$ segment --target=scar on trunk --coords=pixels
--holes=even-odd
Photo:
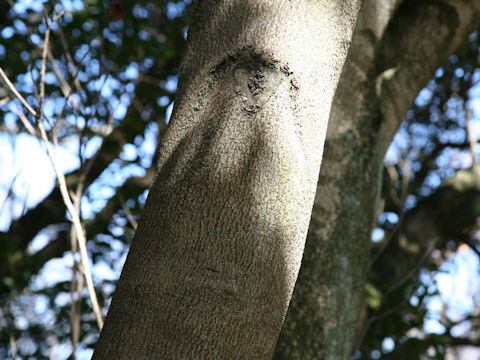
[[[234,87],[235,94],[239,96],[242,103],[242,107],[247,113],[252,114],[256,113],[276,92],[282,82],[287,80],[290,84],[290,89],[296,92],[299,90],[298,83],[287,65],[275,59],[273,55],[258,51],[253,47],[245,47],[233,54],[228,56],[215,67],[210,73],[215,77],[224,76],[229,83]]]

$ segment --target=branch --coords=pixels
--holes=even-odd
[[[0,66],[0,75],[10,90],[12,91],[16,98],[18,98],[29,112],[35,117],[37,117],[37,113],[28,103],[25,99],[17,90],[13,84],[8,78],[3,69]]]
[[[480,339],[476,338],[472,339],[471,338],[459,337],[454,337],[448,334],[444,334],[442,335],[438,335],[439,337],[440,342],[444,345],[453,347],[462,346],[470,346],[479,347],[480,345]]]
[[[462,235],[458,236],[458,239],[468,245],[472,251],[474,251],[480,258],[480,250],[478,250],[476,246],[471,239],[471,237],[467,234],[460,234]]]
[[[477,205],[480,200],[480,176],[474,171],[459,170],[454,177],[449,179],[431,195],[419,201],[416,207],[406,212],[397,235],[389,243],[376,262],[372,266],[369,276],[371,281],[376,285],[384,288],[390,284],[397,282],[414,269],[418,270],[416,264],[421,263],[428,249],[441,248],[449,239],[456,239],[466,242],[464,230],[475,225],[480,214],[480,210]]]
[[[44,87],[45,85],[45,73],[47,57],[47,49],[49,41],[50,29],[51,24],[46,17],[47,30],[46,30],[42,60],[40,87],[40,96],[39,115],[37,119],[37,125],[39,129],[47,151],[57,177],[60,187],[62,198],[71,217],[74,226],[79,248],[83,271],[85,277],[90,298],[99,329],[101,330],[103,326],[103,319],[93,283],[93,278],[91,272],[90,263],[86,246],[86,238],[79,214],[70,197],[64,174],[61,172],[58,161],[48,139],[47,134],[43,126],[42,117],[43,119],[43,104],[45,93]]]
[[[381,136],[386,139],[384,147],[386,151],[390,141],[421,88],[425,85],[435,72],[478,26],[478,19],[480,15],[480,2],[468,0],[444,1],[418,1],[406,1],[398,9],[386,29],[380,45],[376,53],[377,63],[377,94],[380,100],[382,113],[384,118]]]
[[[41,77],[40,86],[40,98],[39,111],[37,112],[32,108],[28,104],[8,78],[1,67],[0,74],[11,90],[22,102],[30,113],[37,119],[37,125],[40,131],[41,137],[46,147],[47,153],[50,159],[58,180],[61,194],[64,203],[71,217],[77,236],[83,269],[90,298],[99,329],[103,328],[103,321],[94,286],[86,246],[86,239],[79,215],[74,206],[70,197],[64,174],[60,170],[60,168],[54,152],[51,146],[46,132],[42,122],[43,114],[43,103],[45,95],[45,74],[47,55],[47,49],[49,41],[51,23],[46,19],[47,29],[45,34],[44,49],[42,59]]]

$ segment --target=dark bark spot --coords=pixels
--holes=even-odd
[[[288,65],[282,64],[277,60],[272,55],[258,51],[252,47],[246,47],[231,55],[226,58],[211,72],[215,78],[223,75],[232,83],[235,88],[235,92],[240,98],[242,102],[242,108],[249,114],[254,114],[274,95],[281,82],[290,78],[293,73],[290,71]],[[296,92],[298,89],[297,81],[292,81],[292,87]]]

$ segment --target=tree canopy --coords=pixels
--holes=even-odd
[[[29,113],[4,80],[0,81],[0,161],[4,174],[0,176],[0,358],[49,359],[54,353],[59,359],[89,357],[98,338],[98,325],[83,275],[85,271],[59,183],[53,183],[53,171],[49,163],[37,171],[39,178],[45,171],[52,184],[36,191],[43,193],[42,198],[33,203],[31,189],[38,189],[38,177],[21,175],[32,163],[14,163],[22,151],[46,151],[38,123],[42,122],[58,157],[68,153],[62,165],[66,184],[86,234],[88,255],[92,268],[96,293],[103,315],[107,311],[114,288],[154,174],[159,144],[168,124],[193,6],[190,1],[112,1],[103,0],[53,1],[8,1],[0,3],[0,67],[28,103],[44,115],[39,119]],[[356,359],[444,359],[465,346],[479,346],[478,328],[479,286],[476,276],[479,269],[478,226],[480,185],[477,165],[480,65],[480,35],[476,30],[435,74],[412,104],[386,155],[382,172],[383,181],[377,210],[378,220],[373,231],[362,327],[356,347]],[[453,284],[445,290],[445,283],[459,278],[460,269],[468,269],[470,286],[459,302]],[[44,51],[48,32],[48,49]]]

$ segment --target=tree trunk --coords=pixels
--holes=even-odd
[[[379,173],[385,151],[417,94],[434,73],[461,44],[476,27],[480,18],[480,1],[366,0],[360,14],[349,55],[342,73],[332,109],[323,162],[301,270],[275,354],[276,359],[312,359],[333,360],[350,359],[359,341],[358,336],[363,321],[365,293],[364,289],[372,229],[376,219],[376,199],[381,183]],[[396,261],[390,257],[387,261]]]
[[[198,2],[189,37],[171,124],[164,141],[159,162],[159,172],[152,186],[141,220],[94,354],[93,359],[271,359],[298,272],[313,201],[330,107],[359,7],[358,0],[289,1],[285,0],[204,0]]]
[[[371,228],[374,222],[382,155],[375,153],[375,149],[381,139],[377,138],[379,123],[378,99],[376,99],[373,73],[374,55],[373,31],[380,21],[385,14],[375,12],[376,1],[367,1],[361,11],[350,49],[335,96],[325,147],[325,151],[301,269],[286,319],[275,351],[275,359],[282,360],[316,359],[331,360],[350,359],[354,348],[357,329],[363,307],[366,265],[368,259]],[[385,3],[386,8],[393,5]]]

